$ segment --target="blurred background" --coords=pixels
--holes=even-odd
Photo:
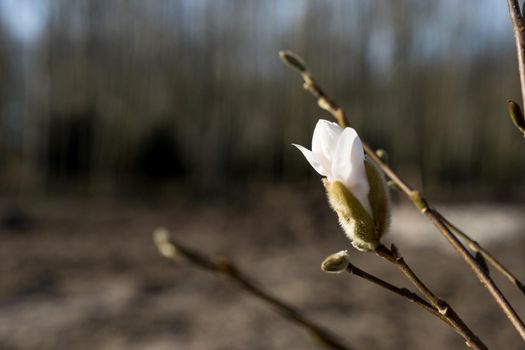
[[[329,117],[301,87],[301,79],[279,61],[278,50],[289,49],[301,55],[325,91],[347,110],[352,125],[372,147],[386,149],[394,169],[416,187],[421,189],[472,235],[498,253],[517,274],[525,277],[523,247],[525,184],[525,142],[512,125],[507,113],[507,99],[521,100],[514,45],[506,1],[444,1],[203,0],[0,0],[0,299],[0,349],[316,349],[303,332],[225,282],[186,267],[172,267],[157,256],[149,235],[157,225],[165,225],[183,240],[209,253],[232,256],[273,292],[328,324],[358,348],[376,349],[463,348],[462,340],[415,307],[346,276],[324,276],[317,267],[324,256],[348,245],[326,203],[319,177],[290,143],[309,145],[316,120]],[[424,271],[434,271],[427,278],[491,344],[517,350],[522,343],[488,296],[435,233],[399,196],[393,195],[396,205],[391,238]],[[355,257],[375,271],[403,285],[398,275],[372,257],[359,254]],[[502,281],[504,289],[525,313],[523,297]],[[435,342],[428,346],[428,331]]]

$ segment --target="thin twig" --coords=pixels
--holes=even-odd
[[[434,307],[424,299],[417,294],[405,288],[400,288],[389,283],[369,273],[360,269],[353,264],[349,263],[346,269],[346,271],[357,276],[375,284],[376,285],[388,290],[408,300],[409,302],[414,303],[433,315],[437,317],[446,324],[457,332],[461,334],[455,326],[442,314]]]
[[[509,280],[509,282],[513,284],[521,290],[521,292],[525,294],[525,286],[517,277],[512,274],[513,273],[501,263],[477,242],[443,216],[440,213],[436,212],[440,217],[443,222],[458,236],[466,242],[468,246],[474,253],[478,253],[482,255],[484,259],[490,263],[494,268]]]
[[[458,239],[440,219],[443,216],[433,209],[427,206],[427,210],[423,212],[438,229],[454,248],[463,258],[474,272],[482,284],[496,301],[498,305],[503,311],[523,340],[525,340],[525,326],[523,322],[508,300],[504,296],[490,276],[484,272],[482,268],[471,254],[465,248]]]
[[[405,276],[422,294],[438,312],[449,321],[453,328],[457,330],[465,339],[468,345],[473,347],[475,349],[488,349],[484,343],[479,338],[464,322],[454,310],[447,302],[436,296],[429,289],[420,279],[408,265],[404,259],[383,245],[381,245],[375,250],[376,254],[396,266]]]
[[[350,350],[351,348],[341,343],[335,336],[325,329],[303,315],[297,310],[258,287],[254,282],[243,273],[230,261],[213,259],[197,251],[187,247],[173,240],[165,229],[157,229],[153,235],[154,241],[161,255],[173,261],[186,261],[197,267],[226,277],[237,284],[244,290],[271,306],[282,316],[294,323],[306,329],[310,335],[314,340],[328,349],[343,350]]]
[[[525,104],[525,21],[521,12],[519,2],[516,0],[507,0],[507,2],[511,19],[517,53],[518,65],[520,80],[521,89],[522,95],[522,105]]]
[[[390,167],[379,158],[371,147],[363,142],[363,148],[367,154],[397,186],[401,191],[405,193],[417,208],[428,218],[462,258],[471,269],[484,287],[486,288],[525,342],[525,325],[512,306],[504,296],[489,275],[486,274],[475,259],[441,219],[442,215],[434,209],[430,207],[426,199],[422,196],[420,192],[415,190],[395,173]],[[334,117],[341,127],[345,127],[349,125],[344,112],[333,100],[329,99],[313,79],[309,71],[305,70],[307,73],[301,73],[304,81],[303,87],[318,99],[319,106],[329,112]],[[290,64],[287,57],[292,56],[302,61],[297,55],[289,52],[281,52],[280,56],[286,64]],[[325,100],[319,100],[320,95]],[[326,104],[322,101],[330,101]],[[305,79],[305,74],[309,78]]]

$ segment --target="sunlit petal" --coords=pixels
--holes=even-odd
[[[342,182],[360,201],[368,211],[370,207],[368,197],[369,187],[366,175],[364,160],[364,150],[360,139],[354,129],[350,128],[345,128],[341,135],[335,149],[332,160],[332,175],[334,179]]]
[[[338,141],[343,131],[343,129],[336,123],[330,122],[326,120],[320,119],[316,125],[313,135],[312,144],[312,151],[316,154],[322,154],[330,163],[332,160],[332,156]]]
[[[320,157],[311,151],[300,145],[296,144],[291,144],[294,146],[298,148],[303,154],[307,160],[311,165],[320,175],[329,177],[330,171],[329,165],[323,157]]]

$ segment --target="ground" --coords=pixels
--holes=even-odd
[[[185,196],[159,201],[131,199],[6,199],[1,200],[0,263],[0,349],[79,349],[145,349],[152,350],[175,349],[199,350],[241,349],[319,349],[304,330],[282,318],[266,305],[222,278],[183,264],[175,265],[159,257],[150,235],[157,226],[165,226],[181,241],[210,255],[230,257],[264,288],[330,329],[354,349],[465,349],[462,339],[437,320],[414,305],[349,274],[324,274],[318,266],[326,255],[349,247],[321,192],[275,188],[253,189],[242,198],[190,200]],[[523,349],[523,343],[508,321],[466,266],[416,210],[402,200],[396,206],[389,241],[395,242],[408,262],[435,293],[447,300],[491,349]],[[472,234],[520,277],[525,280],[524,227],[523,206],[492,204],[439,205],[457,223]],[[394,268],[373,255],[352,250],[352,263],[397,285],[411,288]],[[525,315],[525,296],[493,271],[498,284],[520,314]]]

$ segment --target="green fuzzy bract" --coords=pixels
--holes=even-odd
[[[339,221],[348,238],[352,240],[352,245],[360,250],[367,251],[375,250],[379,243],[375,228],[374,222],[372,218],[364,208],[358,199],[346,188],[344,184],[338,181],[335,181],[330,184],[327,192],[330,204],[339,217]]]
[[[374,251],[380,243],[380,239],[386,232],[389,226],[390,214],[390,201],[388,189],[386,182],[380,170],[366,157],[365,162],[366,173],[370,188],[368,196],[372,211],[372,216],[366,211],[360,201],[348,190],[344,184],[338,181],[334,181],[326,186],[328,198],[331,206],[338,216],[340,224],[355,248],[362,251]]]
[[[389,227],[391,212],[390,195],[386,181],[380,169],[367,157],[365,159],[365,165],[366,173],[370,188],[368,197],[372,210],[378,238],[382,237],[387,231]]]

